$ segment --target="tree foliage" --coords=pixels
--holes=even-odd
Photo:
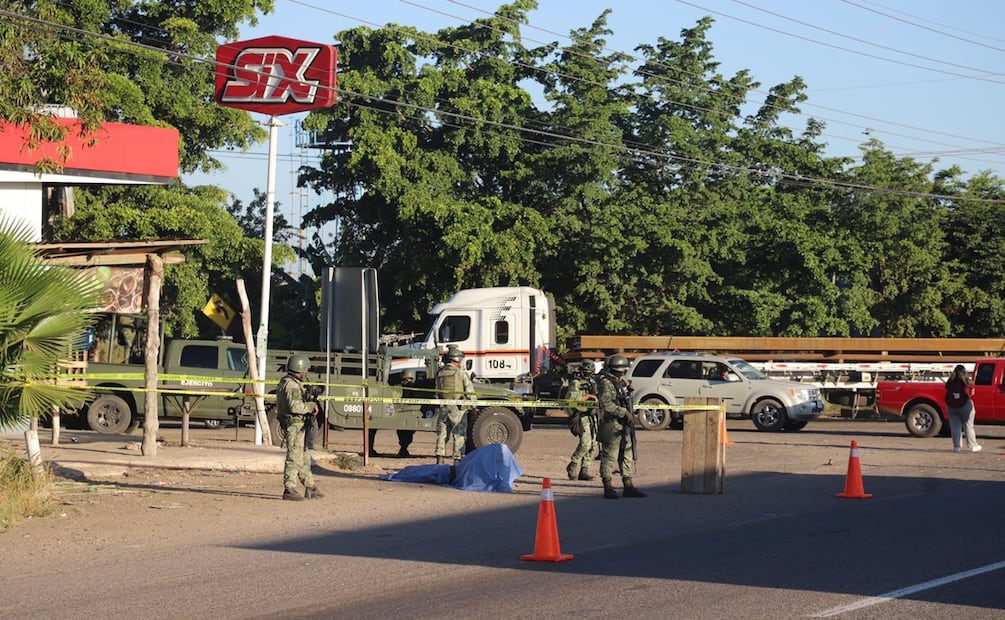
[[[679,36],[638,43],[635,56],[607,49],[609,11],[557,42],[528,45],[521,33],[537,1],[514,0],[487,17],[432,33],[396,24],[339,31],[339,102],[310,115],[304,124],[328,145],[318,165],[301,169],[301,183],[335,198],[306,214],[306,226],[339,230],[331,245],[316,234],[301,239],[276,220],[277,241],[291,243],[318,274],[324,266],[377,267],[385,331],[418,331],[427,309],[461,287],[536,285],[556,295],[562,336],[586,332],[647,334],[975,336],[1005,333],[1005,304],[999,211],[1005,206],[1005,182],[988,172],[967,179],[962,171],[895,155],[876,139],[863,142],[861,161],[827,156],[823,122],[810,117],[794,123],[807,99],[807,84],[799,76],[763,88],[749,69],[725,75],[715,57],[711,17],[679,30]],[[246,114],[209,105],[213,73],[197,62],[273,2],[265,0],[170,1],[97,5],[87,0],[19,3],[38,16],[45,9],[115,40],[100,44],[35,30],[20,22],[0,28],[4,41],[19,36],[45,53],[22,58],[5,47],[0,62],[19,74],[0,88],[3,104],[25,110],[27,100],[49,102],[83,65],[64,62],[46,74],[36,57],[96,60],[100,88],[78,93],[85,116],[179,127],[184,170],[213,169],[212,148],[244,146],[262,135]],[[227,279],[243,275],[256,298],[263,195],[246,207],[210,190],[177,186],[164,190],[98,190],[85,200],[63,233],[98,238],[193,235],[212,242],[166,276],[171,322],[179,335],[199,330],[195,310]],[[274,271],[273,285],[286,325],[273,320],[269,332],[291,346],[312,347],[317,321],[317,283],[303,274]],[[31,82],[54,84],[41,100]],[[138,51],[130,44],[155,43]]]
[[[28,229],[0,220],[0,428],[9,427],[35,417],[45,416],[55,407],[79,405],[84,400],[84,392],[53,382],[51,378],[57,367],[57,362],[71,358],[73,346],[90,322],[91,312],[98,304],[98,282],[85,272],[64,267],[45,266],[30,243],[31,236]]]

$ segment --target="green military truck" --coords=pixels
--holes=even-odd
[[[280,439],[272,394],[285,371],[285,362],[292,353],[302,353],[312,361],[305,381],[322,404],[328,424],[335,429],[362,429],[366,412],[371,429],[402,429],[436,432],[435,404],[427,402],[436,398],[433,381],[439,365],[437,350],[383,347],[366,356],[365,373],[368,379],[364,383],[364,358],[359,352],[337,352],[328,357],[323,352],[269,351],[266,360],[266,406],[273,442],[278,444]],[[162,344],[158,386],[159,417],[166,419],[181,419],[188,408],[190,419],[211,426],[255,420],[255,406],[246,345],[228,340],[175,340]],[[86,367],[83,372],[94,399],[78,413],[78,422],[86,428],[105,433],[122,433],[144,418],[143,345],[146,337],[144,316],[103,315],[83,345]],[[506,443],[514,453],[521,443],[523,432],[531,428],[531,414],[520,406],[519,394],[493,385],[475,383],[479,399],[493,401],[470,412],[469,427],[471,445],[478,447],[491,443]],[[418,383],[406,388],[398,384],[400,373],[391,374],[392,364],[405,358],[418,359],[423,366]]]

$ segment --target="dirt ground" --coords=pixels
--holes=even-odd
[[[339,436],[328,445],[331,456],[315,454],[314,476],[326,498],[295,503],[282,501],[283,482],[281,473],[262,473],[136,468],[121,471],[97,468],[83,477],[79,471],[54,468],[53,514],[24,520],[0,533],[5,564],[12,566],[54,555],[71,564],[85,564],[97,549],[127,545],[139,548],[180,546],[227,538],[236,529],[264,534],[288,531],[291,511],[309,520],[314,513],[318,524],[338,510],[340,522],[348,527],[380,516],[384,519],[404,518],[417,510],[450,509],[450,504],[465,495],[464,502],[471,508],[471,494],[459,493],[452,489],[422,484],[400,484],[379,480],[380,475],[410,465],[432,463],[434,434],[417,432],[410,458],[396,458],[397,445],[394,432],[379,432],[375,447],[384,455],[369,459],[369,464],[346,467],[344,453],[362,449],[357,437]],[[518,482],[514,500],[533,502],[540,492],[540,478],[532,476]],[[193,435],[194,445],[211,445],[215,441],[233,441],[233,429],[205,430]],[[568,449],[564,446],[543,456],[545,470],[561,473]],[[542,469],[542,456],[521,455],[525,471]],[[0,450],[24,451],[23,441],[0,438]],[[277,465],[282,459],[282,451],[276,451]],[[46,445],[41,450],[46,459]]]

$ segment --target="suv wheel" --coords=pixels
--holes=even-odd
[[[670,421],[670,409],[649,409],[641,408],[636,410],[636,416],[641,427],[646,430],[662,430],[668,428]],[[639,404],[648,405],[667,405],[667,403],[658,397],[646,397],[641,400]]]
[[[751,417],[756,428],[761,431],[770,432],[776,432],[782,430],[785,426],[787,422],[787,417],[784,407],[779,401],[770,398],[762,400],[755,404]]]

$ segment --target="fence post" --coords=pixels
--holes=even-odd
[[[725,461],[725,445],[720,439],[720,420],[724,417],[719,398],[686,398],[685,403],[683,435],[682,456],[681,491],[685,493],[706,494],[722,493],[724,489]],[[691,409],[697,406],[703,409]]]

